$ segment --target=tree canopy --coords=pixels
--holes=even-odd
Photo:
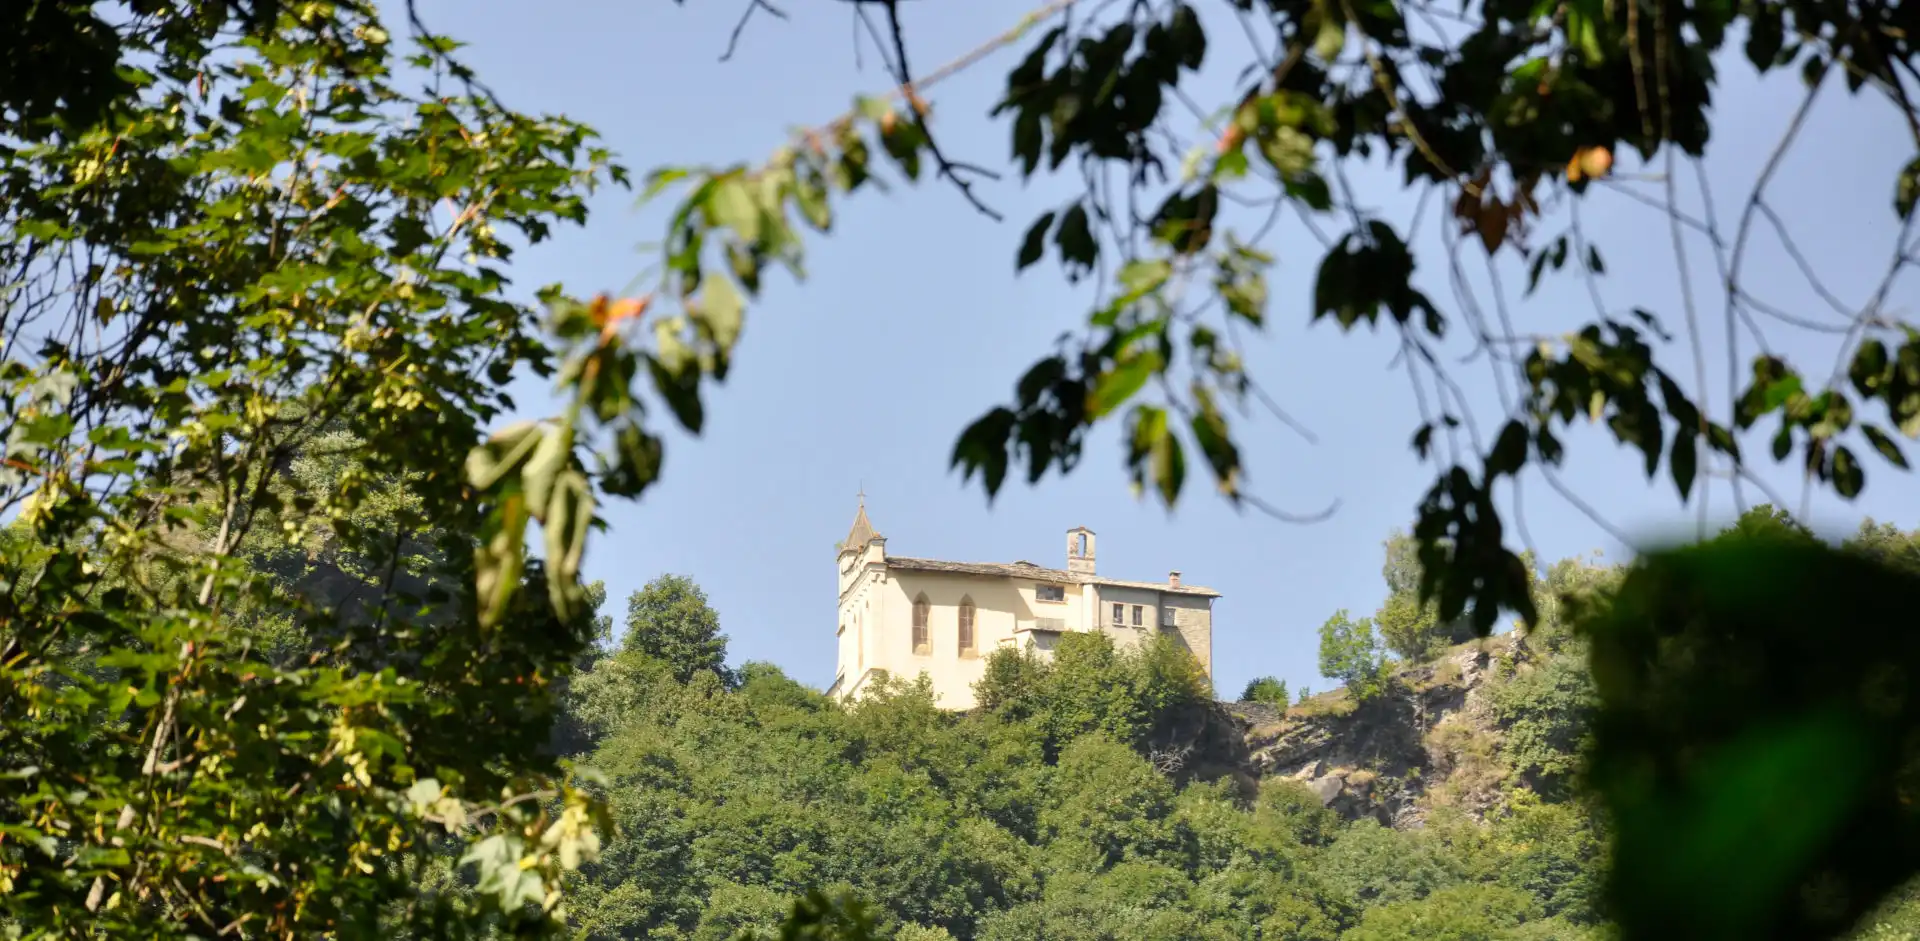
[[[708,671],[724,679],[728,677],[724,661],[727,637],[719,633],[719,615],[709,604],[705,592],[687,576],[663,575],[652,580],[629,597],[625,632],[621,642],[624,649],[664,662],[679,681],[685,682],[698,672]]]
[[[538,311],[509,297],[512,253],[584,218],[586,193],[625,175],[578,122],[509,110],[473,85],[450,40],[424,33],[399,40],[370,3],[136,3],[119,10],[62,2],[12,6],[0,98],[0,263],[9,275],[0,321],[0,510],[10,515],[0,568],[0,925],[28,936],[257,937],[468,935],[488,924],[525,932],[563,922],[559,875],[594,854],[605,810],[543,747],[556,714],[555,686],[594,638],[577,562],[594,511],[566,420],[488,438],[515,372],[555,373],[556,352]],[[547,524],[546,560],[526,562],[521,542],[530,515]],[[479,891],[453,891],[430,875],[459,857]],[[602,356],[558,364],[564,381],[620,366]]]

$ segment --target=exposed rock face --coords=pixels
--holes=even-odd
[[[1225,713],[1239,727],[1244,744],[1244,775],[1259,777],[1286,777],[1303,782],[1328,806],[1350,820],[1368,816],[1396,829],[1422,826],[1431,795],[1478,815],[1496,802],[1501,773],[1492,769],[1490,753],[1500,734],[1483,701],[1489,673],[1501,661],[1517,663],[1528,656],[1523,639],[1510,634],[1456,648],[1436,661],[1399,671],[1387,692],[1356,706],[1342,690],[1316,697],[1288,710],[1246,702],[1221,704]]]

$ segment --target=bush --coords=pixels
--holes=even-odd
[[[1099,734],[1142,750],[1195,706],[1212,702],[1212,686],[1204,669],[1188,651],[1169,635],[1156,635],[1137,647],[1121,651],[1107,634],[1074,631],[1063,636],[1050,659],[1036,652],[996,651],[989,658],[984,678],[973,687],[980,706],[1009,723],[1033,720],[1045,733],[1048,754],[1055,754],[1066,743],[1082,735]]]
[[[1270,676],[1253,679],[1248,684],[1240,697],[1241,701],[1271,705],[1284,709],[1290,704],[1289,693],[1285,682]]]

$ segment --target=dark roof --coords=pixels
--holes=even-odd
[[[1175,586],[1165,583],[1130,581],[1047,568],[1025,562],[1011,563],[975,563],[889,556],[886,560],[888,567],[914,571],[940,572],[988,577],[1008,577],[1074,584],[1088,584],[1158,591],[1171,594],[1218,597],[1220,592],[1201,586],[1185,584]]]

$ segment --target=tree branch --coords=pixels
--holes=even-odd
[[[731,32],[725,52],[720,56],[719,61],[724,62],[730,61],[736,50],[740,39],[748,23],[756,12],[763,10],[772,16],[783,21],[788,19],[786,13],[765,0],[750,0]]]

